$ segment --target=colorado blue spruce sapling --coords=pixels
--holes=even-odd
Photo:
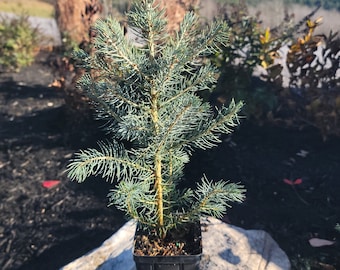
[[[216,83],[217,70],[209,63],[202,64],[202,59],[210,54],[218,52],[221,45],[226,45],[228,41],[228,26],[223,22],[214,22],[204,30],[200,24],[199,19],[194,13],[187,13],[178,32],[171,36],[167,34],[164,12],[158,9],[153,0],[138,1],[127,15],[129,28],[135,31],[143,44],[138,44],[126,38],[119,22],[111,18],[97,21],[94,27],[95,37],[93,43],[93,52],[89,55],[82,51],[76,51],[76,57],[87,72],[77,83],[95,105],[97,118],[107,122],[106,129],[111,137],[110,142],[98,142],[98,149],[89,149],[78,152],[67,168],[68,176],[73,180],[82,182],[92,175],[100,175],[116,185],[108,195],[111,204],[124,211],[128,217],[135,219],[144,227],[155,230],[160,238],[164,238],[169,230],[185,224],[195,222],[203,215],[221,217],[231,202],[241,202],[244,198],[243,185],[222,181],[216,182],[210,181],[204,176],[198,184],[196,190],[188,189],[179,191],[176,184],[183,179],[183,170],[194,148],[209,149],[219,143],[221,134],[229,134],[239,123],[238,114],[244,104],[231,101],[229,106],[215,109],[201,99],[197,93],[210,88]],[[126,148],[122,142],[129,142],[132,147]]]

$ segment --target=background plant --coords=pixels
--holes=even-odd
[[[28,66],[33,62],[37,51],[39,46],[39,42],[41,39],[41,35],[38,29],[31,26],[26,15],[20,15],[22,16],[11,18],[13,19],[5,18],[0,19],[0,64],[4,69],[11,70],[18,70],[23,67]]]
[[[136,3],[133,10],[128,13],[129,24],[146,43],[138,47],[125,38],[123,29],[118,21],[110,19],[98,21],[94,27],[96,35],[92,56],[78,50],[77,57],[87,72],[78,83],[94,103],[98,118],[107,121],[106,129],[112,138],[109,142],[99,142],[100,149],[89,149],[78,153],[68,168],[69,178],[82,182],[91,175],[100,174],[111,182],[118,181],[117,185],[109,195],[111,203],[145,226],[156,229],[160,237],[164,238],[167,231],[182,224],[194,222],[202,215],[221,216],[231,201],[241,202],[244,196],[242,186],[222,181],[212,182],[203,177],[196,190],[187,189],[179,192],[176,186],[183,177],[183,170],[193,148],[208,149],[220,142],[220,135],[230,133],[238,123],[238,115],[243,103],[233,103],[214,112],[208,103],[203,102],[197,93],[206,89],[216,82],[216,70],[211,64],[201,65],[200,58],[218,51],[220,44],[226,44],[228,40],[228,28],[225,23],[216,22],[202,32],[198,17],[193,13],[188,13],[184,19],[179,31],[174,37],[168,36],[163,12],[154,7],[153,1],[142,0]],[[131,143],[132,149],[125,146],[119,141],[127,141]]]
[[[245,2],[229,7],[228,12],[222,11],[231,26],[231,34],[232,46],[225,48],[222,54],[215,55],[212,60],[218,64],[221,70],[221,75],[216,89],[213,93],[212,100],[218,99],[218,103],[224,102],[232,97],[245,100],[247,104],[246,108],[247,118],[261,124],[265,122],[287,127],[300,128],[313,126],[319,129],[324,138],[332,134],[339,135],[340,131],[338,127],[340,94],[339,89],[339,37],[337,33],[331,32],[327,35],[321,34],[315,34],[315,30],[321,23],[321,18],[312,19],[319,9],[317,8],[297,23],[293,23],[291,15],[286,14],[284,21],[273,29],[263,27],[259,16],[250,16],[247,12],[247,8]]]
[[[290,74],[288,87],[281,92],[279,98],[282,106],[276,112],[277,121],[283,120],[287,124],[291,126],[313,126],[319,129],[325,139],[328,135],[340,135],[340,131],[338,121],[340,114],[340,84],[339,69],[340,39],[338,33],[331,32],[327,35],[315,35],[314,32],[321,20],[319,17],[317,20],[306,20],[306,28],[303,35],[296,39],[294,43],[290,45],[286,61],[286,65]],[[284,115],[290,115],[291,117],[285,119]]]
[[[275,60],[280,57],[279,51],[289,40],[292,36],[295,27],[292,23],[290,15],[286,14],[285,20],[274,29],[263,28],[261,24],[260,14],[253,16],[249,15],[245,1],[242,1],[238,4],[233,4],[226,6],[220,8],[221,14],[231,27],[231,45],[225,48],[222,54],[218,54],[212,59],[220,68],[221,73],[218,84],[214,93],[215,96],[225,96],[226,100],[233,96],[236,100],[245,100],[247,105],[245,110],[247,117],[252,118],[256,121],[263,121],[263,117],[277,106],[277,87],[274,86],[282,83],[282,75],[281,77],[282,66],[278,65]],[[266,77],[259,77],[265,73]]]
[[[283,2],[286,4],[299,4],[308,6],[313,8],[317,6],[323,7],[325,9],[335,9],[340,10],[340,4],[338,0],[284,0]],[[245,0],[246,4],[251,5],[256,5],[260,3],[267,2],[269,2],[269,0]],[[220,3],[225,4],[235,4],[239,3],[239,0],[216,0]]]
[[[293,3],[305,5],[312,7],[319,6],[323,7],[325,9],[338,9],[336,10],[340,11],[340,2],[336,0],[285,0],[286,3]]]
[[[4,12],[8,12],[20,15],[24,13],[30,16],[44,17],[49,18],[53,17],[54,12],[54,8],[53,6],[55,2],[55,0],[3,0],[5,1],[0,1],[0,10]]]

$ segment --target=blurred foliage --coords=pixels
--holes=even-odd
[[[335,226],[335,230],[339,232],[340,232],[340,225],[338,222]]]
[[[42,17],[49,18],[53,17],[54,11],[54,4],[55,0],[48,1],[38,0],[1,0],[0,3],[0,11],[8,12],[13,13],[19,15],[25,12],[25,14],[32,16]]]
[[[275,62],[280,56],[280,49],[291,40],[294,31],[296,26],[292,24],[292,19],[287,13],[285,19],[281,24],[274,29],[262,28],[259,12],[256,16],[250,16],[245,1],[241,1],[240,4],[233,4],[229,6],[224,6],[220,8],[222,15],[231,28],[230,39],[230,45],[224,49],[223,54],[217,55],[212,60],[221,68],[221,75],[216,89],[213,95],[219,98],[229,99],[233,97],[238,100],[244,100],[246,103],[246,112],[248,118],[254,118],[258,121],[262,121],[263,115],[274,109],[277,105],[277,89],[276,85],[282,84],[282,66]],[[266,74],[261,77],[253,74],[266,71]]]
[[[290,74],[289,83],[289,87],[282,91],[280,97],[282,107],[276,111],[277,117],[279,119],[280,111],[294,113],[292,119],[282,119],[286,124],[296,126],[305,124],[317,127],[325,138],[330,134],[340,135],[340,73],[339,69],[340,47],[340,39],[338,33],[331,32],[327,35],[313,35],[314,31],[321,19],[316,19],[315,21],[307,20],[306,25],[306,33],[303,37],[299,37],[296,42],[290,45],[286,60],[286,65]]]
[[[308,6],[313,8],[317,7],[321,7],[328,10],[333,9],[340,11],[340,1],[338,0],[284,0],[283,2],[286,4],[299,4]],[[260,3],[267,2],[265,1],[269,2],[271,0],[246,0],[246,3],[249,5],[255,6]],[[217,0],[218,3],[227,4],[237,4],[241,1],[239,0]]]
[[[321,21],[320,17],[314,21],[308,20],[306,21],[307,28],[306,35],[298,38],[296,42],[292,44],[286,58],[286,62],[290,75],[290,87],[296,87],[300,86],[300,88],[307,89],[321,88],[325,90],[330,90],[336,87],[337,83],[339,83],[339,79],[336,78],[339,65],[339,38],[337,38],[337,33],[331,33],[327,36],[323,35],[313,35],[314,31]]]
[[[32,28],[28,20],[28,16],[24,15],[20,15],[22,16],[11,18],[13,19],[5,18],[0,19],[0,66],[6,70],[14,70],[19,71],[21,67],[29,66],[34,60],[34,58],[39,48],[39,42],[42,37],[38,29],[36,28]]]
[[[325,9],[338,9],[336,10],[340,11],[340,1],[338,0],[285,0],[285,3],[289,3],[306,5],[312,7],[320,6]]]
[[[131,1],[129,0],[100,0],[101,3],[103,7],[103,10],[104,16],[111,16],[118,19],[120,22],[123,18],[124,20],[124,14],[130,9]]]
[[[74,40],[72,38],[69,34],[68,32],[64,32],[62,33],[61,34],[62,37],[61,42],[62,50],[66,56],[70,56],[71,54],[74,50],[78,50],[80,48],[80,44],[78,43]]]
[[[319,129],[325,138],[331,134],[340,135],[340,127],[338,118],[340,117],[340,88],[339,73],[340,43],[338,34],[332,32],[327,35],[314,35],[315,29],[321,24],[321,18],[313,20],[312,17],[317,13],[318,7],[295,25],[290,15],[286,13],[282,23],[273,29],[265,28],[261,25],[260,14],[253,16],[249,15],[245,1],[242,1],[238,4],[229,5],[227,10],[219,9],[231,27],[231,45],[224,50],[223,54],[217,55],[212,59],[221,68],[221,74],[218,85],[212,95],[212,100],[218,104],[228,102],[233,97],[238,100],[245,100],[247,118],[260,124],[268,122],[289,127],[302,128],[306,126],[313,126]]]

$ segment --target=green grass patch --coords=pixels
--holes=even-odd
[[[1,0],[0,3],[0,11],[4,12],[8,12],[18,14],[26,14],[30,16],[34,16],[41,17],[50,18],[54,16],[54,8],[53,4],[40,0]]]

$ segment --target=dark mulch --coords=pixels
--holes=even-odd
[[[80,148],[93,146],[100,135],[97,122],[75,115],[65,105],[63,94],[62,90],[46,87],[53,79],[53,70],[46,60],[47,55],[41,54],[34,65],[17,74],[13,73],[4,73],[0,75],[0,192],[1,196],[0,207],[1,211],[0,222],[0,269],[57,269],[94,248],[115,232],[124,222],[122,214],[113,208],[107,208],[106,191],[111,187],[105,182],[98,185],[99,180],[91,181],[83,185],[70,182],[64,172],[67,164],[73,153]],[[61,184],[49,189],[43,187],[42,182],[46,180],[60,180]]]
[[[33,66],[24,69],[19,73],[0,73],[0,255],[0,269],[57,269],[90,250],[96,247],[113,233],[125,222],[122,214],[113,208],[107,208],[106,193],[111,186],[98,178],[80,185],[69,181],[64,173],[67,163],[77,149],[94,146],[97,140],[105,135],[98,128],[99,124],[70,110],[65,104],[63,91],[46,87],[54,78],[53,70],[46,59],[48,55],[41,54]],[[340,257],[339,244],[317,248],[309,246],[308,239],[315,237],[338,241],[339,233],[334,228],[340,221],[340,138],[329,138],[325,143],[317,130],[312,129],[299,131],[267,126],[259,127],[244,121],[239,129],[231,136],[224,139],[222,145],[210,151],[196,151],[186,171],[188,178],[193,181],[201,178],[204,172],[208,178],[241,181],[247,188],[247,199],[244,204],[234,206],[225,219],[238,226],[249,229],[263,229],[269,232],[290,257],[295,269],[340,269]],[[302,177],[302,184],[296,186],[296,190],[283,182],[284,177],[293,180]],[[44,188],[41,183],[46,180],[61,180],[60,184],[50,189]]]

